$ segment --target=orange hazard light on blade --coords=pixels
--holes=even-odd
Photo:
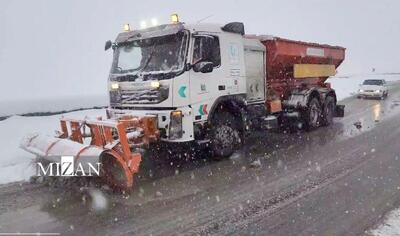
[[[334,76],[336,73],[335,65],[328,65],[308,64],[295,64],[294,67],[294,77],[296,78],[300,78],[321,77],[325,77]]]

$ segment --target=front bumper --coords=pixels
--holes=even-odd
[[[367,92],[363,91],[365,92],[359,92],[358,95],[360,97],[382,97],[384,93],[382,92]]]
[[[140,117],[145,116],[156,116],[161,135],[161,140],[167,142],[186,142],[194,140],[192,109],[188,107],[182,107],[175,109],[182,111],[183,116],[182,117],[182,125],[183,133],[181,138],[175,139],[170,139],[169,134],[170,116],[173,109],[165,109],[156,110],[158,109],[141,110],[123,109],[107,108],[107,114],[108,118],[113,118],[128,115]]]

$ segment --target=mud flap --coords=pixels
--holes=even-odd
[[[333,117],[344,117],[344,115],[345,105],[336,105],[335,112],[335,116]]]
[[[278,128],[279,126],[278,122],[278,118],[276,116],[272,115],[265,117],[264,120],[264,128],[268,130],[273,130]]]

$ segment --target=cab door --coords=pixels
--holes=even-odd
[[[223,69],[221,62],[221,56],[220,41],[218,35],[214,34],[198,34],[193,36],[192,45],[192,53],[191,62],[192,68],[190,71],[190,89],[192,109],[194,114],[195,120],[205,120],[208,116],[208,112],[211,107],[210,100],[219,96],[219,92],[225,89],[221,85],[224,78]]]

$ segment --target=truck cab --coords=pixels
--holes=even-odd
[[[244,31],[234,31],[233,26],[242,26],[234,23],[224,28],[215,24],[186,25],[182,23],[176,23],[154,27],[143,30],[123,32],[118,36],[113,45],[114,53],[114,58],[109,78],[110,106],[108,113],[110,117],[120,114],[150,114],[158,116],[158,124],[162,132],[162,140],[169,142],[183,142],[192,141],[198,138],[206,139],[206,135],[202,132],[213,113],[223,104],[230,100],[240,103],[256,103],[263,104],[265,100],[265,47],[257,40],[243,38]],[[246,83],[246,61],[249,68],[249,83]]]

